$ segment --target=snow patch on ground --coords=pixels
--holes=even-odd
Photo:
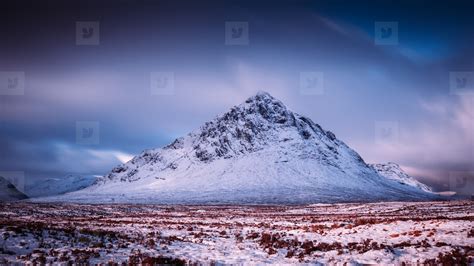
[[[216,264],[292,264],[299,263],[322,264],[380,264],[384,265],[421,264],[467,265],[474,262],[474,217],[472,201],[453,201],[449,202],[386,202],[382,203],[285,206],[234,206],[139,205],[121,204],[103,205],[7,203],[0,206],[0,264],[23,263],[82,263],[86,264],[107,263],[159,263],[178,264],[183,263]]]

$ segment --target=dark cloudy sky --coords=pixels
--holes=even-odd
[[[100,175],[107,173],[114,166],[147,148],[159,147],[190,131],[263,89],[284,102],[293,110],[309,117],[360,153],[367,162],[397,162],[407,171],[439,190],[449,190],[449,173],[474,171],[474,100],[473,96],[474,44],[474,3],[470,1],[218,1],[21,1],[2,1],[0,5],[0,80],[4,88],[9,76],[19,78],[22,89],[12,96],[4,92],[12,87],[0,89],[0,171],[22,171],[29,180],[73,174]],[[317,73],[323,77],[323,90],[315,94],[307,94],[301,90],[301,73]],[[157,73],[174,80],[172,91],[166,95],[152,92],[150,79]],[[244,22],[243,42],[232,46],[226,39],[226,22]],[[93,45],[84,45],[81,30],[84,22],[93,22],[94,37],[84,40]],[[467,90],[459,91],[452,88],[450,74],[468,80]],[[380,44],[379,26],[392,27],[397,24],[385,45]],[[82,120],[91,122],[85,126],[93,128],[92,141],[83,141]]]

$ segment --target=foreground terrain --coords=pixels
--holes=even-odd
[[[472,264],[474,256],[474,217],[472,200],[446,202],[347,204],[324,204],[301,206],[174,206],[113,204],[103,205],[8,203],[0,204],[0,264],[11,262],[29,262],[44,263],[48,262],[119,263],[170,263],[174,264],[191,263],[337,263],[422,264]]]

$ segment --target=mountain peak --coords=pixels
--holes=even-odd
[[[250,109],[247,107],[257,107],[258,111],[263,115],[266,115],[270,113],[286,113],[287,107],[279,100],[274,97],[268,93],[264,91],[259,91],[255,96],[250,97],[242,104],[238,106],[244,109]],[[251,114],[251,112],[248,113]]]
[[[234,158],[264,149],[283,142],[287,145],[301,145],[300,141],[307,142],[307,145],[318,145],[330,147],[329,152],[325,152],[323,157],[337,156],[339,146],[346,146],[337,139],[333,133],[325,130],[308,118],[291,111],[279,100],[264,91],[260,91],[255,95],[250,97],[243,103],[233,107],[227,112],[206,123],[197,130],[189,134],[194,155],[202,162],[208,163],[221,158]],[[171,144],[164,149],[179,149],[185,146],[181,137]],[[362,161],[359,155],[355,153],[355,157]]]
[[[263,96],[274,97],[270,95],[271,94],[263,90],[259,90],[259,92],[258,90],[255,96]]]
[[[250,97],[250,99],[254,98],[263,99],[275,99],[271,94],[265,91],[259,90],[254,96]]]
[[[298,124],[296,115],[288,109],[283,103],[264,91],[259,91],[257,94],[249,98],[243,103],[233,107],[227,112],[206,123],[194,134],[198,136],[194,142],[194,147],[199,158],[204,161],[208,161],[216,157],[223,157],[227,158],[253,151],[270,141],[276,130],[283,127],[294,126]]]

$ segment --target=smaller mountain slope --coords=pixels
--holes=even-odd
[[[91,185],[96,181],[96,177],[94,176],[68,175],[63,178],[50,178],[39,180],[30,185],[27,186],[25,190],[29,197],[38,197],[47,196],[58,195],[79,190],[83,189]]]
[[[370,166],[376,170],[379,174],[387,178],[398,182],[402,184],[418,188],[426,192],[433,192],[432,188],[420,182],[413,177],[410,176],[402,170],[398,164],[391,162],[383,164],[370,164]]]
[[[20,200],[28,198],[25,194],[19,191],[13,184],[3,177],[0,176],[0,201],[13,201]]]

